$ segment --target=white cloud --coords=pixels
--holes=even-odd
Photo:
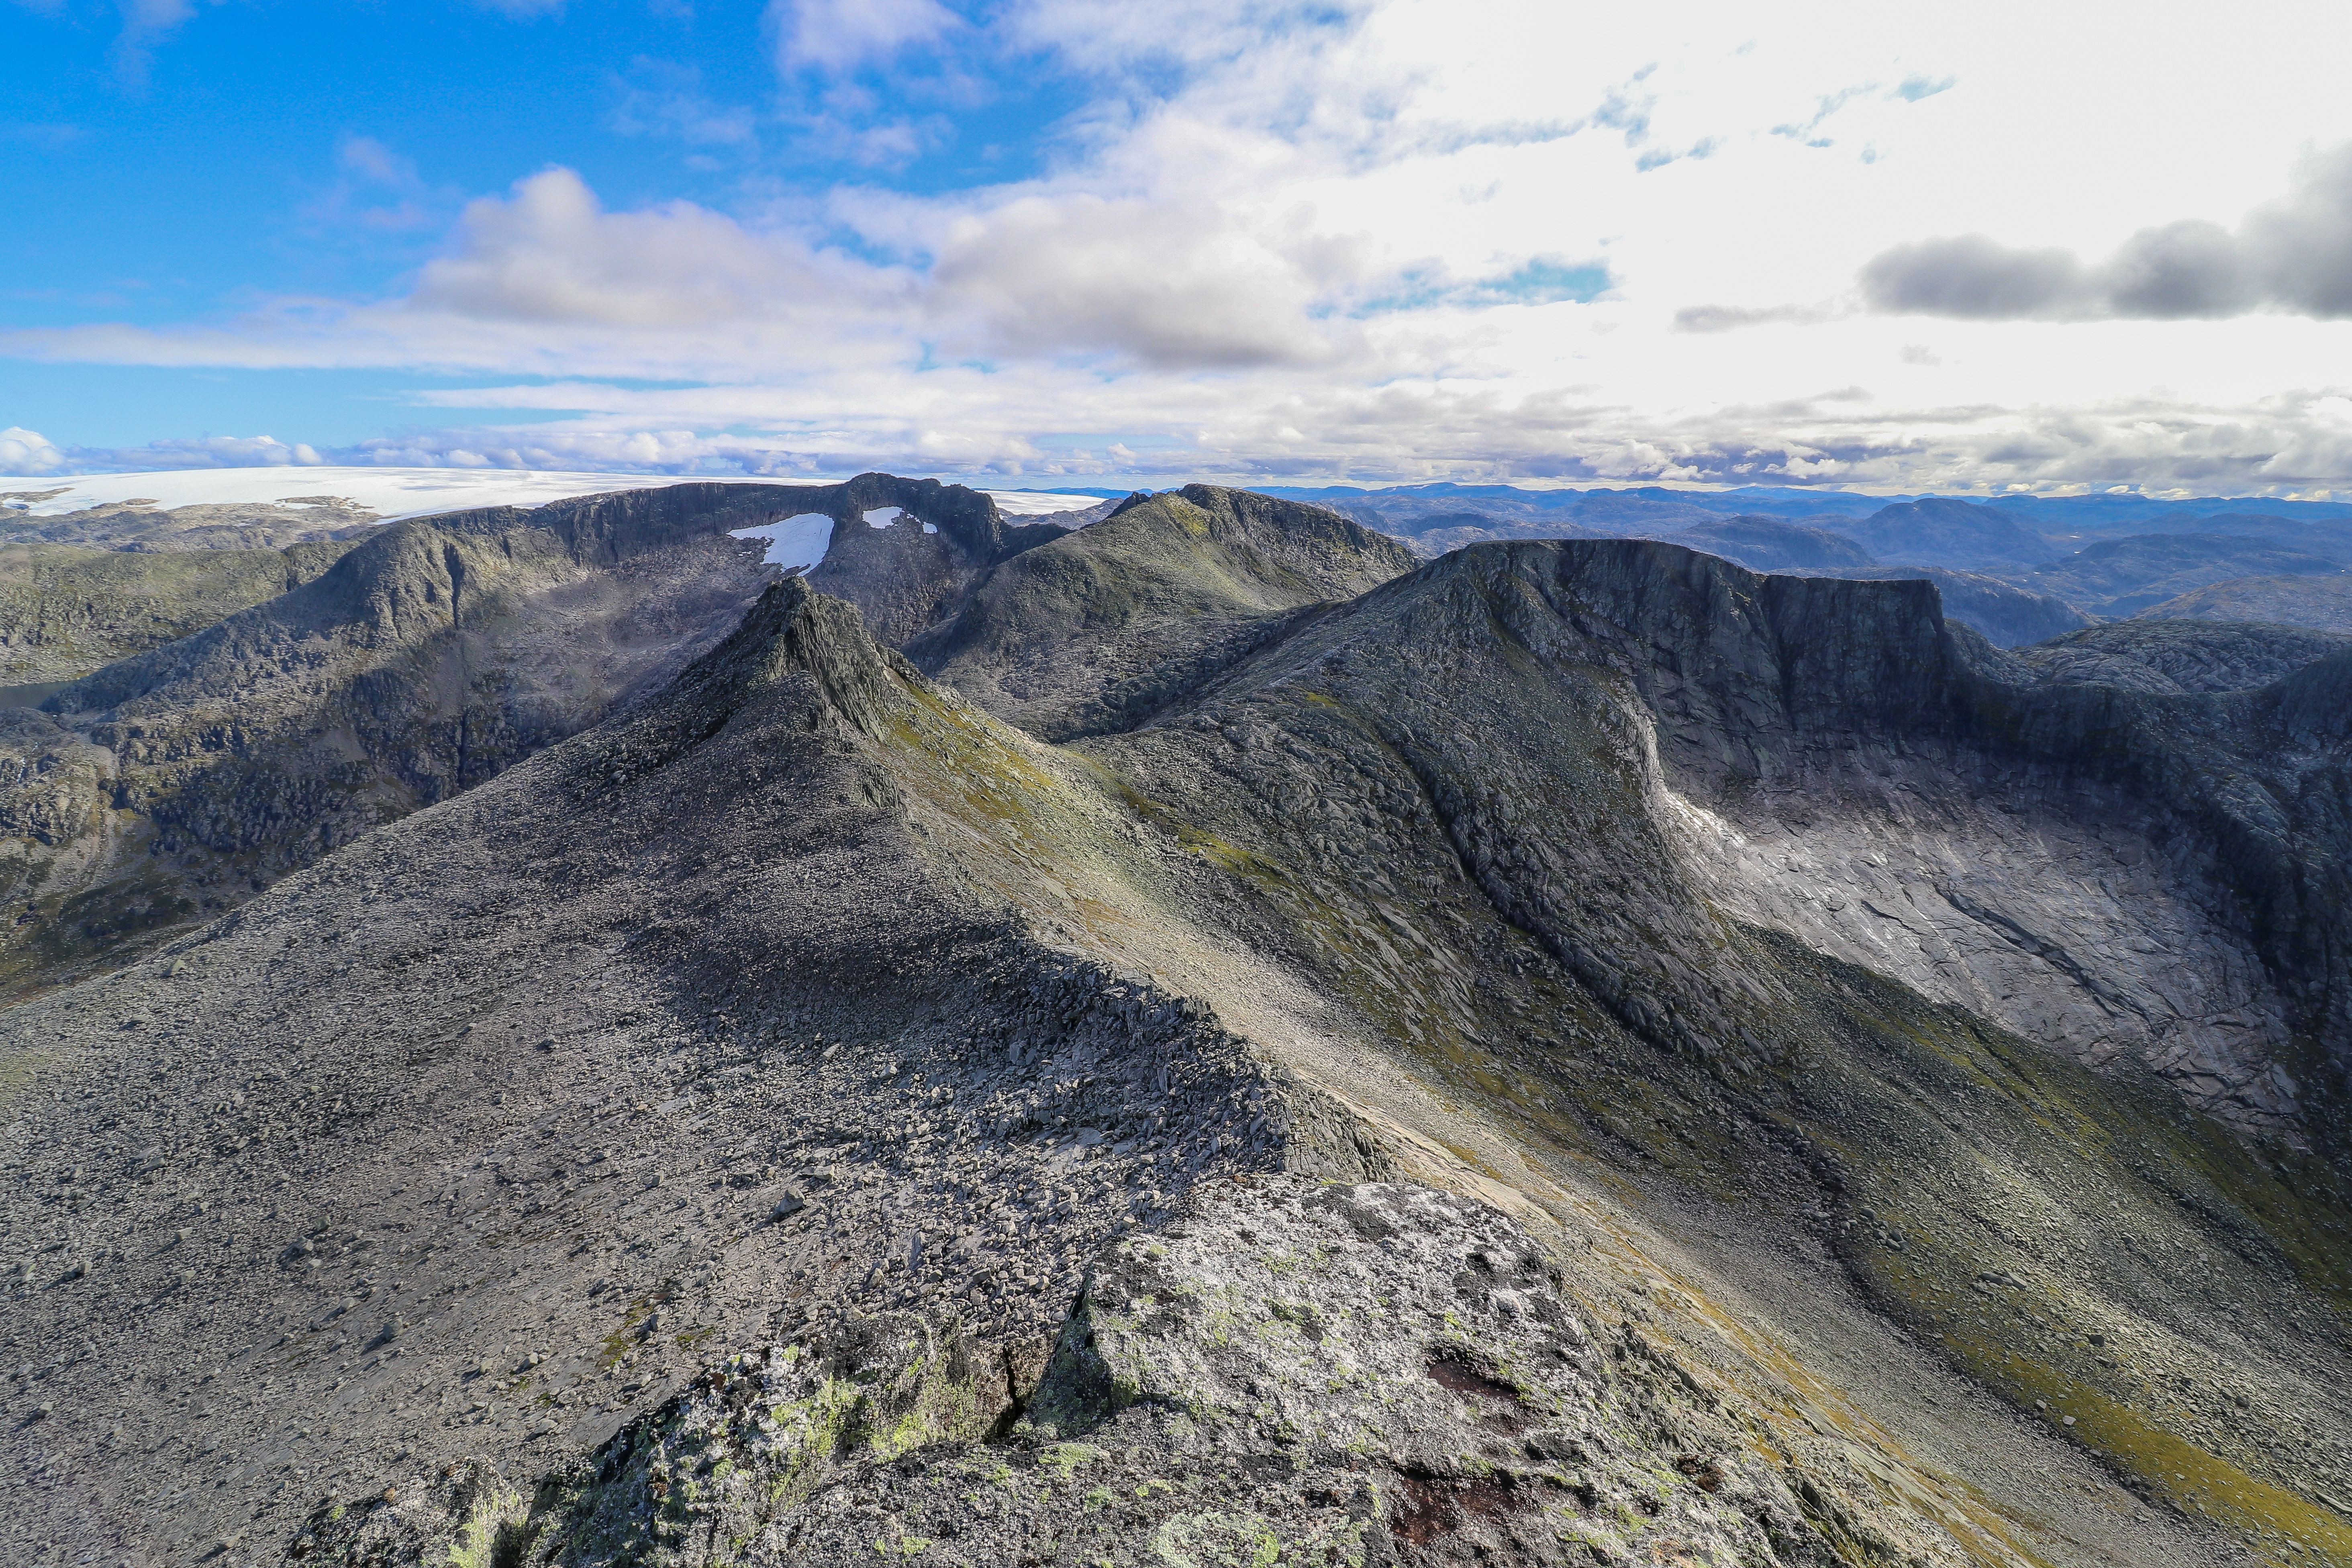
[[[16,476],[38,475],[55,470],[67,464],[65,454],[46,437],[35,431],[19,426],[10,426],[0,430],[0,475]]]
[[[934,0],[772,0],[766,16],[778,40],[780,63],[787,68],[812,68],[837,71],[887,58],[910,47],[929,43],[961,27],[959,17]]]
[[[465,208],[456,252],[426,265],[408,302],[415,310],[501,321],[658,329],[716,324],[781,314],[824,289],[805,247],[789,239],[754,236],[726,216],[683,201],[637,213],[606,213],[576,173],[558,167],[519,182],[510,198],[479,199]]]
[[[2347,18],[2319,5],[2283,6],[2267,29],[2217,29],[2197,47],[2080,9],[1994,0],[1969,18],[1833,0],[1773,17],[1726,2],[1569,12],[1527,0],[1386,0],[1297,8],[1195,0],[1152,7],[1013,0],[983,33],[929,0],[772,6],[773,37],[797,84],[941,44],[976,72],[1053,59],[1097,86],[1034,178],[935,195],[845,186],[761,215],[677,203],[608,211],[576,174],[549,169],[467,207],[407,291],[381,300],[277,299],[238,320],[174,328],[99,326],[0,334],[0,350],[33,356],[189,364],[393,366],[522,382],[424,399],[449,427],[371,446],[373,460],[806,473],[872,465],[1045,473],[1756,479],[1949,487],[2136,481],[2288,489],[2352,482],[2352,447],[2333,403],[2352,377],[2352,322],[2220,313],[2241,284],[2271,300],[2329,300],[2347,211],[2324,155],[2290,179],[2299,151],[2352,142],[2352,103],[2333,86]],[[1915,269],[1935,299],[2026,319],[1878,318],[1853,307],[1855,277],[1873,258],[1951,235],[2000,235],[1990,267]],[[880,163],[918,151],[925,128],[879,100],[859,117],[827,88],[803,95]],[[2062,321],[2085,289],[2148,319]],[[502,411],[526,408],[560,417],[502,427]]]
[[[1308,317],[1321,292],[1307,244],[1291,249],[1208,204],[1181,200],[1109,200],[1084,194],[1026,196],[953,221],[940,240],[929,308],[950,332],[971,334],[986,352],[1013,355],[1117,353],[1160,367],[1222,367],[1311,362],[1329,357],[1329,342]]]

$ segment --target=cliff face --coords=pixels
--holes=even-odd
[[[1323,518],[1213,492],[1152,500],[981,569],[942,616],[938,681],[876,637],[874,607],[777,582],[661,688],[459,795],[376,828],[139,963],[0,1012],[16,1176],[0,1205],[14,1344],[2,1523],[79,1554],[420,1563],[828,1563],[880,1547],[915,1561],[1645,1562],[2181,1564],[2352,1555],[2348,1209],[2338,1150],[2349,655],[2250,689],[2184,694],[2061,681],[1943,619],[1931,584],[1765,577],[1673,545],[1621,540],[1483,544],[1404,574]],[[57,822],[115,753],[72,731],[25,814]],[[387,588],[349,600],[343,624],[394,639],[431,601]]]
[[[2219,1464],[2248,1479],[2245,1499],[2332,1492],[2334,1479],[2273,1468],[2231,1401],[2259,1386],[2336,1474],[2348,1450],[2294,1346],[2343,1343],[2347,1275],[2342,1143],[2347,658],[2326,658],[2258,692],[2170,696],[2021,679],[2000,654],[1938,619],[1928,585],[1764,578],[1663,543],[1567,542],[1475,546],[1364,596],[1229,669],[1143,730],[1081,746],[1247,882],[1226,918],[1354,1008],[1369,1035],[1521,1131],[1512,1151],[1601,1134],[1679,1170],[1839,1213],[1836,1247],[1875,1300],[2010,1397],[2055,1410],[2054,1388],[2098,1400],[2095,1443],[2165,1491],[2212,1501]],[[1339,1044],[1301,1051],[1345,1095],[1379,1104],[1385,1080]],[[2184,1393],[2210,1356],[2231,1367],[2226,1395]],[[2175,1442],[2196,1448],[2198,1470],[2157,1460]]]
[[[1344,669],[1363,687],[1348,699],[1423,780],[1461,852],[1528,930],[1559,930],[1559,952],[1630,1005],[1710,1022],[1686,1032],[1707,1049],[1766,1026],[1718,992],[1741,947],[1721,918],[1771,927],[2098,1065],[2126,1055],[2147,1062],[2203,1108],[2251,1128],[2332,1140],[2330,1118],[2298,1116],[2296,1084],[2310,1079],[2331,1103],[2346,1068],[2340,941],[2343,745],[2280,716],[2324,711],[2337,660],[2325,660],[2258,694],[2171,695],[2035,682],[1941,621],[1928,584],[1762,577],[1669,544],[1615,541],[1475,546],[1347,607],[1213,683],[1219,701]],[[1549,813],[1580,826],[1531,866],[1516,846]]]
[[[1065,531],[1053,524],[1006,525],[990,497],[965,488],[868,473],[842,485],[801,491],[802,510],[832,517],[836,524],[828,552],[809,574],[813,586],[856,604],[867,625],[883,642],[899,646],[953,611],[989,569],[1015,553],[1061,536]],[[894,508],[901,514],[876,528],[866,521],[866,513]]]

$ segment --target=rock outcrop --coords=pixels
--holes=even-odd
[[[2105,685],[2159,693],[2252,690],[2277,681],[2320,659],[2352,648],[2352,635],[2271,624],[2200,620],[2131,619],[2074,632],[2016,651],[2016,657],[2046,680],[2064,684]]]
[[[2275,1562],[2352,1555],[2343,1127],[2347,658],[2329,654],[2252,689],[2170,692],[2061,679],[1946,620],[1930,584],[1764,576],[1674,545],[1625,540],[1483,544],[1402,574],[1338,519],[1213,492],[1153,500],[942,583],[932,626],[985,630],[924,671],[876,634],[920,595],[846,601],[782,580],[667,683],[465,791],[373,829],[132,964],[0,1012],[8,1110],[7,1458],[0,1538],[127,1561],[569,1563],[1360,1562],[2208,1564],[2242,1547]]]
[[[1021,552],[1063,536],[1068,531],[1050,521],[1007,525],[990,497],[963,488],[869,473],[843,484],[799,492],[802,510],[831,516],[836,525],[825,556],[809,574],[814,586],[856,604],[877,637],[898,646],[956,611],[987,571]]]

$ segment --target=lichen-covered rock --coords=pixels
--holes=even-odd
[[[1943,620],[1928,585],[1769,578],[1664,543],[1483,545],[1343,605],[1308,605],[1231,666],[1187,666],[1141,725],[1059,747],[1010,727],[877,641],[863,608],[782,581],[663,694],[339,851],[148,960],[0,1013],[6,1463],[0,1534],[109,1562],[242,1561],[308,1531],[307,1557],[618,1563],[650,1553],[829,1564],[887,1553],[976,1563],[1710,1556],[2201,1568],[2213,1555],[2193,1510],[2251,1545],[2352,1553],[2345,1496],[2343,1192],[2323,1162],[2277,1142],[2249,1146],[2189,1103],[2238,1104],[2325,1131],[2328,1006],[2340,987],[2345,655],[2253,691],[2160,695],[2048,683]],[[2310,1054],[2274,1063],[2202,1027],[2272,978],[2305,989]],[[2196,1027],[2084,1066],[2074,1046],[2170,1007]],[[1413,1181],[1423,1189],[1318,1189],[1299,1178]]]
[[[673,1404],[543,1484],[531,1509],[501,1519],[503,1563],[816,1566],[882,1558],[939,1564],[1597,1563],[1833,1563],[1840,1532],[1912,1563],[1958,1559],[1882,1500],[1847,1496],[1832,1474],[1785,1468],[1717,1409],[1713,1397],[1630,1324],[1596,1333],[1533,1236],[1484,1204],[1421,1187],[1246,1177],[1219,1187],[1179,1226],[1122,1241],[1097,1259],[1026,1405],[1009,1399],[1006,1368],[978,1357],[957,1331],[901,1314],[853,1321],[827,1343],[796,1343],[732,1361]]]

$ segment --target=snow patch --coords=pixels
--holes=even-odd
[[[865,510],[863,513],[864,520],[869,527],[878,529],[890,527],[903,513],[903,509],[893,506]]]
[[[762,539],[769,544],[763,559],[769,564],[801,570],[811,569],[822,559],[830,542],[834,523],[828,515],[818,513],[806,513],[767,523],[730,531],[730,537]]]
[[[1000,513],[1008,516],[1039,516],[1087,507],[1100,499],[1093,496],[1021,491],[989,490],[984,492],[996,502]]]

